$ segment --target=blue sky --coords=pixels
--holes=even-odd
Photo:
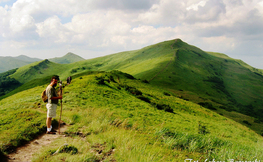
[[[12,4],[16,2],[16,0],[1,0],[0,2],[0,6],[5,7],[5,5],[10,6],[14,5]]]
[[[168,40],[179,38],[188,43],[204,50],[223,53],[233,58],[242,60],[252,66],[263,70],[263,0],[186,0],[182,1],[168,0],[88,0],[0,0],[0,56],[11,56],[26,55],[30,57],[44,58],[61,57],[70,51],[86,59],[103,56],[123,51],[140,49],[146,46]]]

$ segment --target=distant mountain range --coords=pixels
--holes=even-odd
[[[24,66],[25,65],[29,64],[33,62],[39,61],[42,59],[35,58],[31,58],[24,55],[19,55],[21,56],[13,57],[8,56],[6,57],[1,57],[0,55],[0,73],[13,69]]]
[[[65,161],[184,161],[188,158],[193,160],[218,159],[225,161],[232,159],[236,161],[249,161],[256,159],[263,159],[263,137],[263,70],[253,68],[240,60],[233,59],[223,54],[210,52],[206,52],[179,39],[174,39],[156,44],[137,50],[118,53],[98,58],[73,62],[77,56],[70,54],[54,61],[63,60],[59,63],[47,59],[31,63],[19,68],[0,73],[0,111],[1,115],[0,126],[0,159],[11,159],[5,155],[14,151],[18,147],[46,132],[46,104],[41,99],[41,94],[50,82],[52,75],[59,75],[64,87],[63,100],[59,106],[62,113],[62,104],[63,108],[62,118],[69,126],[67,130],[63,132],[68,138],[61,137],[54,139],[53,145],[43,147],[35,152],[32,159],[39,161],[57,161],[61,158]],[[67,76],[72,76],[73,80],[69,86],[66,82]],[[58,114],[53,123],[54,129],[58,124]],[[60,148],[66,139],[70,146]],[[66,151],[54,153],[57,149]],[[71,154],[74,150],[76,150],[76,154]]]
[[[23,55],[19,55],[21,56],[13,57],[9,56],[3,57],[0,56],[0,73],[13,69],[18,68],[23,66],[34,62],[41,61],[42,59],[37,58],[33,58]],[[85,59],[75,54],[68,52],[65,56],[61,57],[50,58],[49,60],[56,63],[65,64],[71,63],[83,60],[85,60]]]
[[[33,80],[47,77],[54,74],[58,74],[63,81],[69,76],[74,76],[91,71],[107,71],[118,70],[133,75],[134,77],[166,90],[185,100],[191,101],[221,114],[228,115],[233,111],[252,116],[261,120],[263,116],[262,102],[263,94],[263,70],[254,68],[240,60],[231,58],[224,54],[210,52],[206,52],[194,46],[188,44],[180,39],[176,39],[152,45],[138,50],[122,52],[102,57],[81,61],[77,61],[77,59],[84,60],[71,53],[63,57],[35,62],[24,66],[11,73],[4,75],[15,79],[23,85]],[[71,62],[70,64],[60,64]]]

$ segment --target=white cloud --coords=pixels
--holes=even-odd
[[[27,15],[21,15],[23,16],[17,15],[16,17],[12,17],[10,21],[10,29],[15,32],[18,32],[24,30],[22,31],[28,30],[35,29],[35,23],[33,18],[31,17],[33,16]]]
[[[180,38],[189,43],[197,46],[205,50],[221,52],[235,56],[244,56],[249,52],[250,55],[257,55],[262,54],[263,30],[263,0],[257,0],[187,0],[183,1],[165,0],[136,0],[132,1],[116,0],[109,1],[105,0],[98,1],[94,0],[85,1],[67,0],[17,0],[14,4],[3,7],[0,6],[0,51],[5,45],[12,44],[10,51],[15,52],[19,50],[11,50],[11,48],[21,49],[20,55],[25,49],[34,49],[64,51],[65,49],[86,53],[83,51],[101,51],[94,53],[100,54],[111,51],[119,51],[136,49],[152,44],[171,39]],[[4,51],[8,51],[6,47]],[[0,0],[0,3],[5,1]]]
[[[200,7],[204,7],[206,3],[206,1],[201,1],[195,4],[193,4],[186,8],[186,10],[193,10],[197,11],[199,8]]]
[[[53,16],[53,17],[47,19],[43,22],[36,24],[37,28],[36,32],[39,34],[40,38],[43,38],[43,40],[46,40],[48,45],[52,44],[52,42],[55,43],[68,43],[72,35],[70,30],[68,30],[65,26],[61,24],[60,20],[57,16]]]

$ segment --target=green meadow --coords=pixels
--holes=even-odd
[[[62,120],[66,122],[69,126],[64,138],[59,138],[48,146],[44,147],[34,155],[32,161],[182,161],[189,159],[202,161],[209,160],[226,161],[233,158],[237,161],[263,160],[263,141],[262,106],[263,88],[262,84],[263,70],[254,68],[240,60],[233,59],[223,54],[212,52],[206,52],[179,39],[166,41],[137,50],[123,52],[93,59],[66,64],[60,64],[45,60],[37,62],[0,74],[0,111],[2,115],[0,122],[0,156],[4,156],[14,151],[18,147],[35,138],[46,131],[46,109],[45,104],[40,97],[41,93],[49,83],[52,75],[59,75],[64,84],[63,107]],[[72,84],[66,85],[67,76],[73,76]],[[57,117],[52,124],[57,126],[59,109],[57,109]],[[64,61],[69,59],[65,56]],[[66,142],[69,145],[63,146]],[[60,151],[56,152],[61,147]]]
[[[62,79],[66,79],[69,75],[75,75],[87,71],[105,71],[118,70],[132,75],[136,78],[147,81],[154,85],[158,86],[171,92],[176,93],[178,97],[191,101],[213,110],[218,110],[222,109],[230,112],[235,111],[255,118],[260,121],[263,115],[262,106],[263,88],[262,84],[263,76],[263,70],[254,68],[240,60],[231,58],[223,54],[212,52],[206,52],[194,46],[188,44],[179,39],[166,41],[137,50],[123,52],[102,57],[80,61],[68,64],[60,64],[51,62],[47,60],[37,62],[21,67],[13,74],[9,76],[15,79],[21,83],[26,83],[34,79],[40,79],[55,74],[59,75]]]
[[[33,157],[33,161],[59,161],[62,159],[65,161],[182,161],[186,159],[204,160],[209,159],[226,160],[230,159],[241,160],[248,160],[263,159],[262,137],[249,128],[221,115],[192,102],[187,101],[179,98],[173,93],[163,90],[158,87],[134,78],[129,74],[118,71],[113,71],[109,72],[88,72],[74,76],[72,84],[65,86],[64,91],[62,120],[70,125],[68,129],[65,133],[66,138],[60,138],[48,146],[43,148]],[[31,140],[38,135],[44,132],[46,128],[45,124],[46,110],[45,105],[40,98],[41,92],[49,83],[19,92],[0,101],[2,118],[1,119],[1,127],[0,146],[2,154],[6,154],[27,141]],[[57,149],[66,143],[68,144],[67,151],[62,151],[53,155]],[[56,113],[59,114],[59,108]]]

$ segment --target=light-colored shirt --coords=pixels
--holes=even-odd
[[[46,94],[48,98],[48,103],[53,104],[58,104],[58,100],[51,100],[52,97],[58,97],[57,92],[56,94],[56,89],[54,88],[50,85],[48,85],[48,87],[46,89]]]

